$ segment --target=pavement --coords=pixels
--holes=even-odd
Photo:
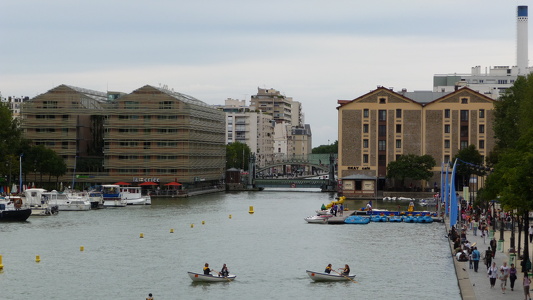
[[[525,299],[522,285],[523,273],[521,273],[520,260],[517,258],[513,261],[518,271],[517,277],[513,291],[511,291],[509,279],[507,282],[507,288],[504,295],[500,287],[500,281],[497,279],[495,287],[491,289],[487,272],[487,268],[483,262],[484,252],[488,249],[491,237],[493,236],[482,238],[478,229],[477,236],[474,235],[472,230],[467,230],[467,239],[471,244],[475,243],[481,254],[481,258],[479,265],[478,272],[474,272],[474,269],[469,269],[469,262],[460,262],[453,258],[460,291],[463,300],[480,299],[488,300],[497,299],[509,299],[514,300]],[[510,244],[511,230],[504,231],[504,241],[502,247],[498,247],[498,249],[493,260],[498,268],[502,265],[505,260],[510,267],[510,257],[512,257],[509,252]],[[515,244],[518,249],[518,230],[515,230]],[[496,230],[496,241],[500,240],[500,232]],[[453,255],[453,243],[450,243],[450,248]],[[448,231],[449,225],[448,220],[446,220],[446,227]],[[523,245],[523,232],[521,241]],[[532,290],[529,295],[533,295]],[[529,244],[531,248],[533,244]]]

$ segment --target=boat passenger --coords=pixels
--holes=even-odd
[[[205,265],[203,269],[204,275],[210,275],[211,271],[210,267],[209,269],[209,264],[207,263],[205,263]]]
[[[220,272],[220,275],[224,277],[227,277],[229,274],[228,268],[227,268],[226,264],[223,264],[223,266]]]
[[[341,275],[348,276],[350,273],[350,268],[348,264],[345,264],[345,265],[344,269],[340,268],[343,270],[341,274]]]
[[[328,274],[330,274],[330,273],[332,269],[332,264],[328,264],[327,267],[326,267],[324,272]]]
[[[153,296],[152,298],[152,293],[149,293],[148,298],[147,296],[146,300],[154,300]]]

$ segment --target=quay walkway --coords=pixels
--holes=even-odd
[[[487,268],[483,261],[484,254],[489,246],[489,237],[482,238],[478,229],[477,236],[474,236],[472,230],[467,230],[467,239],[471,244],[475,243],[478,250],[481,254],[481,258],[479,265],[478,272],[474,272],[474,269],[469,269],[469,261],[463,262],[457,261],[453,253],[453,242],[450,241],[450,248],[458,281],[460,292],[463,300],[483,299],[486,300],[506,299],[515,300],[525,299],[522,285],[523,275],[521,272],[520,260],[517,259],[513,261],[518,272],[513,292],[510,286],[510,280],[507,281],[507,288],[505,294],[502,293],[500,286],[500,280],[497,279],[494,288],[490,288],[490,283],[487,274]],[[510,266],[510,256],[508,252],[510,244],[511,231],[504,231],[504,236],[503,251],[497,251],[493,260],[498,268],[502,265],[504,261]],[[515,235],[515,245],[518,246],[518,233],[516,230]],[[449,221],[447,218],[445,221],[447,232],[449,228]],[[498,230],[495,235],[498,242],[500,234]]]

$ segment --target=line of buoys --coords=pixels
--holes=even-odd
[[[254,208],[255,207],[251,206],[249,208],[249,214],[253,214],[254,212]]]
[[[172,227],[170,230],[170,233],[174,233],[174,229]]]
[[[39,255],[37,255],[35,260],[36,262],[40,262],[41,260]]]
[[[140,238],[144,238],[144,234],[142,233],[140,233]]]
[[[84,251],[84,246],[80,246],[80,251]]]

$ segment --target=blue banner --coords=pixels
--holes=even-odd
[[[457,161],[456,159],[452,171],[450,187],[450,227],[456,225],[458,216],[458,207],[456,191],[455,184],[455,177]]]

